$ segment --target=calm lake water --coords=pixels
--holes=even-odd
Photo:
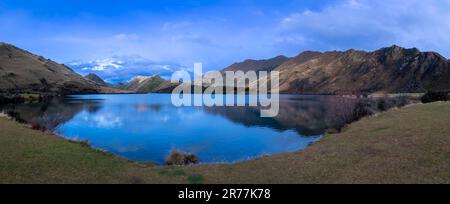
[[[334,111],[329,106],[330,96],[307,96],[281,95],[279,116],[272,118],[260,118],[260,107],[176,107],[171,104],[170,94],[145,94],[141,95],[84,95],[56,98],[46,103],[11,105],[2,108],[6,111],[14,111],[27,121],[41,124],[67,138],[78,140],[87,140],[93,147],[102,149],[128,159],[163,164],[166,157],[171,150],[176,150],[196,154],[202,163],[235,162],[271,154],[296,151],[306,147],[319,139],[326,129],[334,125],[334,121],[328,120],[328,115]]]

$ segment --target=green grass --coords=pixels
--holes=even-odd
[[[204,180],[203,176],[199,175],[192,175],[187,178],[189,184],[201,184],[205,181]]]
[[[372,132],[376,132],[390,129],[387,127],[378,127],[380,128],[376,128],[371,130]]]
[[[264,157],[254,160],[234,164],[200,165],[185,167],[162,167],[131,162],[93,149],[85,145],[66,141],[52,134],[33,130],[23,125],[0,117],[0,183],[389,183],[450,183],[450,103],[441,102],[423,105],[416,105],[383,113],[373,117],[368,117],[350,125],[342,133],[324,136],[320,141],[301,151]]]

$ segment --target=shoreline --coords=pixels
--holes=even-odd
[[[21,119],[18,123],[24,124],[28,128],[35,130],[41,130],[39,131],[49,132],[60,138],[69,142],[75,143],[79,143],[85,146],[89,146],[91,148],[95,150],[109,154],[113,154],[106,150],[99,148],[92,147],[87,140],[74,140],[66,137],[57,133],[50,129],[44,128],[46,127],[39,124],[36,129],[33,124]],[[330,127],[320,134],[319,138],[323,138],[327,134],[335,134],[340,133],[342,129],[351,124],[363,118],[369,117],[388,111],[392,109],[399,108],[394,106],[386,110],[383,110],[379,112],[375,112],[372,114],[367,115],[363,115],[362,117],[348,123],[341,127],[335,128],[337,127]],[[279,154],[288,153],[286,152],[282,152],[280,153],[257,156],[242,160],[231,162],[200,163],[195,165],[204,165],[225,164],[234,164],[249,161],[256,160],[263,157],[275,155]],[[136,162],[144,164],[149,164],[159,166],[166,166],[150,161],[136,161],[130,160],[124,157],[120,157],[119,155],[114,154],[115,156],[128,160],[131,162]],[[316,143],[321,140],[319,139],[310,144],[303,148],[294,151],[294,152],[303,150]],[[294,95],[297,96],[334,96],[332,95]],[[65,97],[80,96],[78,95],[68,95],[64,96],[59,97]],[[281,94],[281,96],[294,96],[291,94]],[[339,96],[346,97],[354,97],[356,96],[341,95]],[[382,97],[398,97],[396,96],[390,96],[382,95]],[[100,94],[103,95],[121,95],[119,94]],[[84,95],[99,95],[97,94],[81,94]],[[133,93],[139,95],[147,95],[147,94]],[[408,105],[414,105],[415,103],[410,102]],[[376,98],[378,97],[370,97],[370,96],[366,99]],[[10,117],[14,120],[18,118]],[[163,92],[158,94],[164,94]],[[4,114],[5,115],[9,116],[8,114]],[[150,94],[154,93],[149,93]]]
[[[412,176],[405,173],[413,169],[397,169],[398,163],[408,163],[410,160],[398,160],[382,155],[384,150],[378,150],[377,143],[384,143],[379,137],[394,137],[389,139],[397,143],[383,144],[394,147],[388,149],[396,154],[405,154],[406,158],[412,156],[396,149],[399,141],[391,134],[379,134],[394,128],[400,128],[399,134],[417,134],[425,137],[436,136],[429,133],[424,135],[423,131],[413,130],[420,128],[408,123],[395,123],[389,122],[397,117],[410,114],[418,109],[427,114],[427,118],[434,117],[430,110],[443,116],[444,121],[428,121],[434,126],[442,128],[436,133],[446,138],[445,144],[450,144],[450,127],[441,126],[450,122],[450,102],[436,102],[427,104],[416,103],[399,108],[394,108],[381,113],[363,118],[348,125],[343,132],[335,134],[324,134],[320,140],[304,149],[291,153],[284,153],[267,156],[250,161],[244,161],[231,165],[227,164],[195,166],[191,167],[212,178],[208,183],[245,183],[249,184],[262,183],[277,183],[281,184],[292,183],[305,183],[309,184],[316,183],[323,183],[327,184],[334,183],[360,183],[364,184],[373,183],[450,183],[450,178],[446,175],[440,178],[425,176]],[[259,169],[263,167],[282,172],[274,173],[278,175],[291,175],[289,176],[265,178],[261,175],[255,175],[254,172],[269,172]],[[359,169],[355,167],[357,163],[351,158],[339,156],[334,159],[341,152],[358,158],[359,162],[373,167]],[[355,174],[363,174],[355,179],[351,172],[337,171],[343,163],[349,163],[344,166]],[[443,166],[450,167],[450,157],[445,156],[445,162],[433,163],[437,166]],[[386,168],[381,164],[386,162],[390,163],[388,169],[396,171],[391,176],[390,171],[379,170],[375,167]],[[426,168],[438,168],[433,170],[440,173],[449,172],[426,163]],[[244,171],[249,178],[237,175],[240,173],[229,173],[230,168],[237,172]],[[420,170],[414,173],[428,175],[428,170],[421,172],[422,165],[413,167]],[[349,139],[357,139],[364,144],[357,143],[348,145]],[[409,142],[401,146],[416,152]],[[227,177],[215,178],[214,176],[224,172]],[[377,157],[377,162],[366,161],[371,157]],[[419,118],[404,117],[418,122]],[[427,154],[421,161],[425,162],[429,159]],[[365,173],[373,170],[376,175]],[[433,141],[433,143],[440,144],[442,140]],[[423,149],[429,154],[432,149]],[[422,127],[429,130],[433,127],[422,126]],[[360,132],[366,132],[363,138],[357,138],[363,136]],[[419,114],[420,120],[426,118]],[[450,153],[440,152],[440,154],[446,155]],[[382,124],[387,125],[383,127],[376,127]],[[369,138],[370,142],[362,141]],[[352,146],[346,149],[342,146]],[[417,156],[424,156],[420,152]],[[365,157],[360,157],[361,152]],[[376,135],[368,132],[376,132]],[[293,170],[292,166],[298,167]],[[418,137],[405,135],[407,137]],[[320,156],[324,154],[328,157]],[[411,164],[415,164],[413,159]]]
[[[216,178],[219,172],[225,172],[224,175],[232,174],[232,175],[240,178],[239,171],[244,171],[243,175],[250,177],[241,181],[243,183],[257,183],[261,182],[276,183],[311,183],[306,180],[291,180],[291,182],[287,182],[284,177],[276,182],[271,182],[264,178],[266,174],[266,170],[279,166],[290,165],[298,163],[304,165],[315,165],[308,162],[302,164],[302,160],[295,159],[296,155],[310,155],[314,157],[310,152],[321,151],[323,144],[328,144],[332,141],[336,141],[348,134],[354,131],[354,129],[362,124],[369,123],[378,123],[379,119],[389,120],[392,116],[410,112],[417,109],[428,109],[433,110],[438,107],[444,108],[450,110],[450,102],[437,102],[429,104],[413,104],[402,108],[389,110],[373,116],[365,117],[361,120],[350,124],[342,133],[334,134],[324,134],[322,139],[304,149],[288,153],[284,153],[260,157],[251,160],[241,161],[235,163],[217,164],[201,164],[189,166],[162,166],[151,164],[132,161],[107,152],[102,151],[76,142],[72,142],[56,134],[34,130],[22,124],[9,120],[10,125],[22,127],[20,132],[24,132],[32,134],[45,135],[55,138],[65,145],[73,145],[92,153],[94,157],[104,157],[108,160],[121,160],[116,168],[121,168],[123,164],[128,168],[137,169],[138,179],[132,176],[131,180],[123,180],[118,183],[159,183],[157,179],[163,179],[163,183],[168,183],[172,179],[178,180],[174,183],[195,183],[193,178],[202,178],[200,183],[232,183],[236,182],[235,177],[225,178]],[[262,165],[265,167],[256,171],[258,172],[265,172],[251,176],[250,169],[254,169],[254,165],[258,166]],[[293,172],[284,172],[287,173],[298,173],[302,168],[296,170],[292,169]],[[375,129],[377,132],[387,130],[381,127]],[[152,178],[157,180],[146,180],[150,173]],[[87,183],[98,183],[94,180],[87,181]],[[95,164],[96,168],[101,168],[101,165]],[[2,178],[3,172],[0,171],[0,179]],[[337,143],[330,146],[335,146],[341,143]],[[83,161],[83,157],[77,158]],[[52,183],[55,181],[49,180],[48,182]],[[271,173],[276,173],[281,169]],[[1,179],[0,183],[5,183]],[[261,180],[254,179],[256,177]],[[58,169],[60,164],[57,164]]]

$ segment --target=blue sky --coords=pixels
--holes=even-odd
[[[175,69],[189,69],[194,62],[202,62],[206,70],[221,69],[235,62],[250,58],[257,59],[270,58],[281,54],[293,57],[304,50],[319,50],[317,51],[354,49],[372,50],[394,44],[406,47],[417,47],[422,50],[431,50],[439,52],[446,57],[450,56],[450,7],[450,1],[432,0],[313,0],[283,0],[195,0],[168,0],[164,1],[138,0],[119,1],[91,0],[1,0],[0,5],[0,41],[4,41],[60,62],[73,65],[81,73],[93,71],[112,81],[122,80],[137,74],[147,75]],[[114,77],[115,70],[119,68],[132,71],[127,74],[122,70],[122,77]],[[132,66],[137,58],[140,66]]]

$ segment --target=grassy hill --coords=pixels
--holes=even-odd
[[[76,73],[71,69],[63,64],[59,64],[49,59],[31,53],[27,51],[6,43],[0,43],[0,93],[43,93],[66,94],[95,93],[111,93],[122,92],[115,89],[107,87],[85,78]]]

